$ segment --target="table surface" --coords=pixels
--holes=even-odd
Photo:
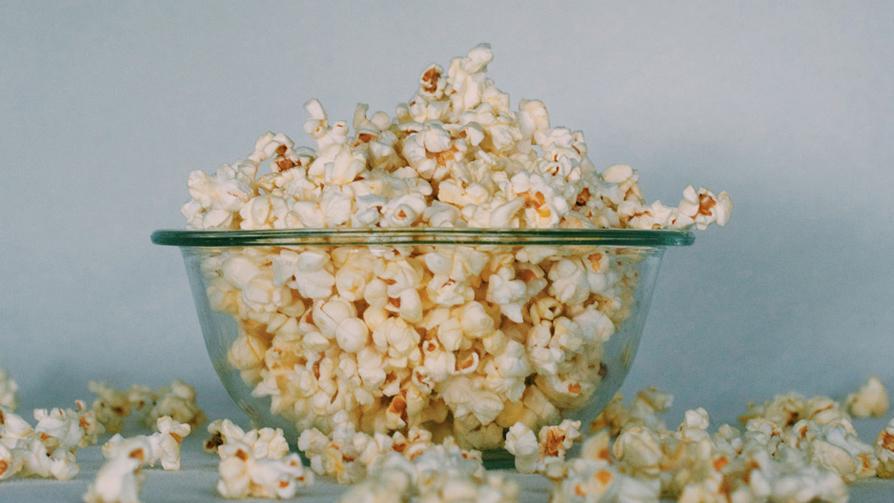
[[[157,469],[147,469],[141,499],[144,503],[161,502],[177,503],[182,502],[198,503],[226,501],[216,495],[215,488],[217,477],[217,457],[204,453],[201,449],[201,434],[189,437],[184,444],[181,471],[167,472]],[[37,501],[58,502],[79,502],[88,485],[93,479],[102,462],[99,446],[79,450],[78,456],[81,472],[75,479],[68,481],[14,478],[0,483],[0,503],[16,503]],[[876,480],[862,481],[850,487],[852,502],[883,503],[894,503],[894,480]],[[521,501],[527,503],[548,501],[550,482],[539,476],[509,473],[523,488]],[[346,488],[330,480],[318,477],[316,483],[293,501],[319,503],[335,501]]]

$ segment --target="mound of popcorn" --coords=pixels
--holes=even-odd
[[[507,429],[520,421],[533,430],[556,423],[591,403],[605,375],[604,346],[637,306],[635,295],[644,254],[628,249],[588,246],[445,246],[273,246],[201,250],[201,267],[211,308],[237,320],[238,336],[229,348],[228,360],[257,397],[269,397],[271,413],[291,421],[298,431],[316,428],[326,435],[336,430],[336,417],[346,417],[357,432],[389,435],[421,427],[432,432],[435,442],[452,435],[464,448],[490,449],[501,446]],[[283,133],[262,134],[248,157],[210,173],[195,171],[189,177],[190,201],[181,208],[190,228],[211,230],[328,229],[685,229],[727,224],[732,205],[727,194],[687,186],[678,206],[646,202],[639,189],[637,172],[621,164],[599,171],[590,160],[582,132],[551,126],[546,106],[538,100],[522,100],[513,111],[508,96],[485,75],[493,54],[484,44],[451,62],[447,70],[435,64],[423,70],[414,98],[398,105],[393,116],[358,105],[351,123],[330,120],[319,101],[308,101],[305,129],[317,148],[299,147]]]

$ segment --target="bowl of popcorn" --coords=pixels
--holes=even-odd
[[[622,164],[599,170],[590,160],[582,132],[552,126],[543,102],[523,99],[516,108],[485,74],[494,55],[486,44],[452,60],[447,71],[434,64],[422,71],[415,96],[390,115],[358,104],[352,122],[331,122],[316,99],[304,105],[309,117],[303,128],[317,147],[299,147],[281,132],[261,135],[248,157],[210,173],[195,171],[188,177],[190,200],[181,208],[190,229],[156,231],[152,241],[181,248],[209,355],[228,393],[256,424],[281,427],[290,433],[352,431],[404,439],[422,435],[436,442],[451,437],[460,447],[482,450],[486,460],[500,460],[508,429],[519,422],[533,429],[567,420],[592,420],[616,392],[628,372],[640,340],[663,253],[668,247],[692,244],[692,230],[727,223],[732,206],[728,194],[687,187],[678,206],[646,201],[639,190],[636,170]]]

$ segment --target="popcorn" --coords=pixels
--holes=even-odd
[[[560,464],[564,461],[566,452],[580,436],[580,421],[563,420],[561,424],[553,426],[544,426],[540,431],[536,439],[533,432],[524,423],[517,423],[510,428],[506,438],[505,445],[506,450],[515,456],[515,465],[517,470],[522,473],[549,473],[551,466]]]
[[[97,473],[95,481],[89,485],[83,499],[85,503],[139,503],[139,495],[144,478],[139,469],[141,464],[139,459],[127,456],[118,456],[103,464]]]
[[[848,412],[855,417],[861,418],[868,417],[881,417],[887,412],[889,405],[889,400],[886,388],[877,377],[871,377],[856,393],[848,395],[845,402]]]
[[[249,498],[286,499],[294,497],[299,489],[310,486],[314,482],[313,473],[306,470],[297,454],[289,454],[289,450],[281,431],[268,428],[245,431],[228,420],[212,422],[208,429],[214,439],[211,443],[220,457],[217,491],[224,498]]]
[[[252,458],[244,451],[234,446],[225,445],[220,452],[222,457],[219,469],[218,493],[225,498],[247,498],[286,499],[293,498],[300,488],[306,487],[313,483],[313,475],[305,470],[299,458],[295,453],[278,460]],[[229,450],[233,447],[232,454]]]
[[[0,407],[0,480],[15,476],[53,478],[60,480],[68,480],[76,476],[80,470],[75,456],[78,448],[92,445],[103,431],[92,412],[86,410],[85,403],[76,400],[76,409],[35,409],[33,415],[38,424],[33,427],[25,420],[4,407]]]
[[[157,432],[149,436],[141,435],[125,438],[118,434],[114,435],[103,446],[102,450],[104,457],[108,460],[112,460],[118,457],[129,457],[139,459],[142,466],[154,466],[160,463],[165,471],[180,470],[180,447],[184,438],[190,434],[192,428],[187,424],[179,423],[168,416],[163,416],[156,421]]]
[[[472,453],[461,450],[448,438],[444,443],[424,451],[421,455],[407,457],[397,452],[391,452],[377,459],[371,467],[369,476],[361,483],[356,485],[342,496],[339,501],[346,502],[404,502],[409,500],[431,503],[476,501],[509,502],[518,501],[519,489],[516,484],[499,475],[485,472],[477,453]]]
[[[652,388],[640,391],[631,407],[625,407],[619,394],[590,427],[602,429],[584,443],[579,458],[551,468],[546,474],[558,480],[552,501],[617,501],[612,482],[619,477],[631,481],[638,489],[622,501],[656,501],[659,496],[683,502],[817,501],[843,502],[848,500],[846,483],[873,476],[887,476],[891,457],[885,445],[887,429],[880,434],[874,449],[860,441],[841,404],[827,397],[808,398],[792,393],[777,396],[761,405],[750,404],[741,419],[746,424],[744,433],[728,425],[721,425],[713,435],[708,433],[710,422],[707,412],[700,408],[686,411],[682,422],[675,430],[668,429],[657,415],[670,405],[673,398]],[[505,444],[518,454],[531,456],[533,434],[522,426],[512,428]]]
[[[4,445],[0,444],[0,481],[10,478],[20,471],[22,467],[22,459]]]
[[[97,396],[93,403],[91,420],[93,420],[107,432],[114,433],[121,431],[125,421],[134,412],[139,413],[147,426],[155,428],[160,417],[167,416],[180,423],[188,423],[192,428],[204,421],[204,414],[197,405],[195,389],[190,385],[179,380],[175,380],[168,386],[153,390],[144,386],[134,385],[127,390],[118,390],[100,382],[91,381],[88,385],[89,390]]]
[[[0,407],[4,407],[10,411],[15,411],[17,404],[17,400],[16,393],[18,389],[18,386],[12,378],[4,369],[0,368]]]
[[[207,250],[201,265],[210,306],[234,318],[239,332],[227,351],[227,360],[257,397],[270,397],[270,411],[298,428],[367,443],[378,434],[393,440],[423,426],[439,438],[451,434],[465,448],[497,448],[516,422],[536,431],[583,410],[595,398],[607,371],[605,344],[630,328],[625,323],[633,311],[644,254],[626,248],[585,246],[418,244],[395,246],[311,246],[298,244]],[[546,105],[537,100],[521,100],[516,110],[485,72],[494,55],[488,45],[479,45],[445,67],[429,65],[415,84],[416,95],[396,107],[394,117],[359,103],[350,122],[331,120],[318,100],[307,101],[304,129],[317,146],[303,149],[282,133],[262,134],[245,160],[221,167],[215,174],[192,173],[189,183],[191,200],[182,208],[191,229],[371,229],[480,228],[503,229],[699,228],[726,224],[732,205],[727,194],[688,186],[676,208],[647,202],[639,190],[637,172],[628,166],[612,166],[600,172],[590,159],[582,132],[551,125]],[[153,398],[146,414],[151,422],[163,414],[195,427],[200,417],[177,388]],[[117,417],[127,415],[131,402],[106,390],[94,410],[111,432],[118,429]],[[337,460],[337,452],[319,453],[319,460],[346,480],[363,475],[365,467]],[[644,425],[654,425],[646,406],[634,406]]]
[[[881,432],[880,432],[875,444],[875,455],[878,461],[877,473],[880,478],[894,478],[894,420],[893,418]]]
[[[577,459],[570,463],[568,476],[561,481],[552,492],[550,499],[551,503],[589,502],[627,502],[636,503],[657,502],[659,498],[659,485],[657,480],[642,480],[629,477],[619,472],[606,461],[586,459]]]
[[[0,444],[9,449],[14,449],[25,441],[34,436],[34,428],[25,420],[19,416],[0,407]]]
[[[207,429],[211,436],[204,444],[206,452],[216,453],[220,445],[228,443],[238,443],[249,450],[252,457],[259,459],[280,459],[287,455],[289,451],[288,444],[281,429],[264,428],[245,431],[233,422],[227,419],[211,421]]]
[[[17,448],[22,464],[20,475],[44,478],[54,478],[58,480],[69,480],[73,478],[79,473],[79,469],[74,452],[62,448],[52,449],[42,442],[39,435],[28,439]]]

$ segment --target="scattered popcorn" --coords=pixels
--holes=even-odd
[[[237,442],[249,448],[252,456],[259,459],[281,459],[289,453],[289,446],[281,429],[264,428],[245,431],[233,422],[227,419],[212,421],[208,427],[208,431],[211,435],[204,444],[205,452],[216,453],[220,445]]]
[[[28,439],[16,449],[22,461],[22,467],[19,475],[27,477],[53,478],[59,480],[70,480],[78,474],[80,469],[74,452],[63,448],[50,449],[43,441],[41,437],[37,435]]]
[[[877,475],[881,478],[894,478],[894,420],[893,418],[881,432],[880,432],[875,445],[875,454],[878,460]]]
[[[204,422],[204,412],[197,406],[195,389],[190,385],[175,379],[170,386],[157,389],[154,405],[150,408],[146,417],[146,425],[155,426],[157,421],[163,417],[168,417],[174,421],[194,427]]]
[[[139,495],[144,477],[140,471],[141,459],[122,454],[105,462],[98,471],[94,482],[90,484],[83,498],[85,503],[139,503]]]
[[[397,431],[390,436],[378,433],[371,435],[356,431],[344,416],[340,416],[336,427],[329,437],[316,429],[304,430],[298,439],[298,447],[310,461],[311,468],[318,474],[334,477],[339,483],[353,483],[363,480],[367,475],[369,467],[380,458],[392,452],[397,452],[409,460],[413,460],[432,447],[432,436],[430,432],[420,429],[412,429],[405,435]],[[460,451],[465,455],[471,457],[478,456],[473,452]]]
[[[146,426],[155,427],[159,417],[167,416],[180,423],[185,423],[194,428],[204,421],[204,414],[197,404],[195,389],[190,385],[176,379],[168,386],[155,390],[139,385],[133,385],[127,390],[116,389],[101,382],[91,381],[88,385],[89,390],[97,396],[91,407],[97,422],[109,433],[120,432],[127,418],[135,413],[141,417]]]
[[[845,402],[848,412],[855,417],[859,418],[872,417],[883,417],[888,410],[889,404],[889,399],[887,391],[885,387],[877,377],[871,377],[856,393],[848,395]]]
[[[27,477],[54,478],[60,480],[68,480],[78,475],[79,469],[76,458],[76,453],[79,448],[94,444],[98,435],[103,431],[91,411],[87,411],[83,402],[76,401],[76,409],[37,409],[32,412],[37,423],[33,427],[23,418],[0,406],[0,479],[7,478],[17,475]]]
[[[125,438],[118,434],[114,435],[103,446],[102,451],[105,458],[109,460],[122,456],[128,456],[137,458],[141,460],[141,466],[154,466],[160,463],[163,469],[167,471],[180,469],[180,450],[182,442],[191,432],[191,427],[187,424],[177,422],[168,416],[164,416],[157,419],[156,426],[157,432],[149,436],[141,435]]]
[[[304,468],[298,455],[294,453],[277,460],[253,458],[236,444],[225,444],[219,451],[221,458],[217,488],[219,494],[225,498],[247,498],[286,499],[293,498],[300,488],[307,487],[313,483],[313,474]]]
[[[626,476],[618,471],[604,460],[576,459],[570,463],[567,476],[556,487],[551,494],[550,503],[590,502],[623,503],[650,503],[659,501],[659,485],[658,480],[642,480]]]
[[[15,411],[17,404],[17,398],[16,393],[18,389],[18,385],[4,369],[0,368],[0,407],[3,407],[10,411]]]
[[[580,421],[563,420],[561,424],[553,426],[544,426],[535,439],[534,434],[524,423],[517,423],[509,429],[505,442],[505,447],[507,451],[515,456],[515,465],[517,470],[522,473],[549,473],[554,466],[560,465],[564,462],[566,453],[580,436]]]
[[[709,433],[710,422],[707,412],[701,408],[685,411],[683,422],[674,430],[668,429],[658,415],[670,405],[672,397],[652,388],[639,393],[633,405],[625,407],[619,394],[591,425],[601,428],[582,445],[580,457],[552,470],[553,478],[558,481],[550,501],[656,501],[660,498],[672,498],[682,503],[715,502],[733,503],[759,501],[782,502],[847,502],[846,484],[872,476],[891,477],[894,443],[894,420],[879,436],[875,449],[860,441],[842,404],[826,397],[807,398],[794,393],[779,395],[762,404],[750,404],[741,419],[745,425],[744,432],[728,425],[720,425],[714,434]],[[537,450],[532,446],[533,433],[522,425],[512,427],[505,445],[523,462]]]
[[[311,466],[347,482],[363,477],[368,466],[355,458],[367,449],[387,452],[399,434],[406,438],[424,428],[440,439],[451,435],[463,448],[490,449],[502,447],[508,429],[519,422],[533,431],[581,413],[595,398],[610,367],[604,361],[604,346],[612,337],[625,335],[646,254],[616,247],[466,246],[450,244],[426,246],[278,246],[216,249],[203,252],[201,267],[211,308],[234,316],[239,331],[226,357],[257,398],[269,397],[270,412],[292,422],[298,431],[316,431],[338,445],[326,447],[309,434]],[[190,201],[181,208],[191,229],[325,229],[481,228],[502,229],[697,229],[726,224],[733,206],[727,194],[689,186],[676,206],[647,202],[640,192],[636,170],[622,164],[599,171],[590,159],[582,132],[552,125],[544,103],[523,99],[513,111],[508,96],[486,77],[493,53],[486,43],[453,60],[446,70],[434,64],[424,70],[414,97],[396,107],[394,117],[359,104],[350,123],[331,120],[318,100],[307,101],[305,129],[317,148],[303,148],[281,133],[264,133],[246,159],[219,168],[213,175],[196,170],[188,179]],[[194,426],[187,406],[161,398],[152,406],[149,419],[165,414]],[[665,406],[646,397],[633,413],[650,426],[649,411]],[[96,414],[104,419],[122,397],[108,393]]]
[[[242,440],[257,440],[260,436],[257,430],[251,430],[239,438],[229,437],[216,449],[221,459],[219,467],[218,493],[225,498],[247,498],[286,499],[294,497],[300,488],[307,487],[313,483],[313,473],[305,469],[298,454],[288,454],[288,450],[284,453],[277,450],[263,449],[263,454],[257,455],[258,447]]]
[[[412,468],[386,466],[371,474],[361,482],[350,487],[338,500],[343,503],[406,503],[410,501],[414,482],[414,474]],[[389,455],[399,457],[397,453]],[[387,460],[383,465],[388,465]]]
[[[340,502],[399,502],[418,501],[422,503],[477,502],[511,503],[518,502],[519,490],[518,485],[500,475],[485,471],[478,453],[465,451],[448,438],[442,444],[434,445],[411,458],[402,453],[393,451],[376,459],[369,469],[369,476],[342,496]]]
[[[0,444],[0,481],[10,478],[16,474],[21,470],[23,461],[23,459],[4,445]]]

